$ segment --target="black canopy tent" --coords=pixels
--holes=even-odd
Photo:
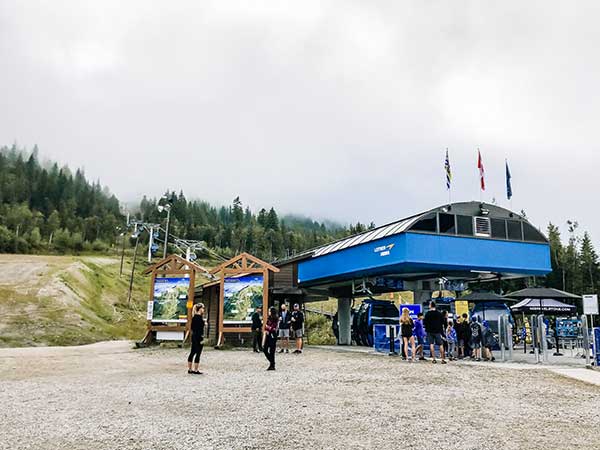
[[[510,307],[513,312],[519,312],[527,314],[542,314],[551,315],[572,314],[576,312],[576,306],[567,304],[551,298],[541,299],[527,298]]]
[[[580,299],[581,297],[567,292],[552,288],[541,288],[537,287],[535,288],[528,288],[513,292],[505,295],[505,297],[516,299],[574,299],[572,300]]]
[[[525,320],[525,314],[531,314],[538,313],[552,316],[576,313],[576,306],[564,303],[558,300],[576,300],[582,297],[567,292],[552,288],[543,288],[538,287],[534,288],[527,288],[507,294],[506,297],[523,300],[510,308],[515,312],[522,312],[524,322]],[[559,349],[559,341],[558,334],[555,332],[556,348],[555,356],[561,356]]]
[[[538,287],[534,288],[527,288],[507,294],[505,297],[523,300],[510,309],[516,312],[522,312],[523,314],[542,313],[549,315],[557,315],[576,312],[576,306],[560,302],[559,300],[576,300],[581,298],[580,296],[556,289],[552,288],[543,288]]]

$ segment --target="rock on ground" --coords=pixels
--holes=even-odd
[[[302,449],[442,449],[446,450],[543,448],[548,449],[600,449],[600,388],[541,370],[514,370],[486,365],[432,364],[428,362],[409,364],[396,359],[307,348],[305,355],[277,355],[277,372],[266,372],[266,358],[246,350],[218,351],[206,349],[202,359],[203,376],[188,375],[184,368],[187,349],[154,349],[132,350],[129,343],[115,342],[79,347],[0,350],[0,449]]]

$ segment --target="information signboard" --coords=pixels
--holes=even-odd
[[[598,296],[594,294],[595,295],[583,295],[583,308],[584,314],[589,315],[598,315],[599,311]]]
[[[556,332],[558,337],[565,338],[576,338],[580,334],[581,326],[581,320],[565,319],[556,319]]]

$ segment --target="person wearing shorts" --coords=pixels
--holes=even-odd
[[[419,360],[425,360],[424,353],[423,348],[424,350],[424,344],[425,332],[423,326],[423,313],[419,312],[417,316],[417,320],[414,321],[414,326],[413,333],[416,339],[417,344],[416,351],[417,355],[419,355]]]
[[[287,308],[287,306],[284,302],[281,306],[279,321],[279,329],[278,333],[280,344],[280,348],[279,353],[289,353],[289,345],[290,331],[291,315]]]
[[[444,318],[441,312],[436,309],[436,303],[431,300],[429,311],[425,314],[424,321],[424,326],[427,333],[427,338],[430,346],[430,350],[433,364],[436,362],[434,345],[438,345],[440,349],[440,355],[442,364],[446,364],[442,335],[444,331]]]
[[[292,337],[295,338],[296,344],[296,350],[292,353],[297,354],[301,354],[303,346],[303,333],[304,315],[300,309],[299,304],[294,304],[294,309],[291,315],[291,321]]]
[[[482,328],[478,321],[476,315],[471,318],[470,330],[471,332],[470,346],[473,351],[471,357],[481,362],[482,333]]]

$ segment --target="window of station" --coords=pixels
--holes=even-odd
[[[453,214],[449,214],[439,213],[439,232],[446,234],[456,234],[455,217]]]
[[[459,235],[463,235],[472,236],[473,234],[473,220],[471,216],[457,215],[456,218],[457,227],[457,231]]]
[[[541,242],[546,242],[546,240],[542,233],[538,231],[538,230],[528,223],[523,222],[523,230],[524,240],[528,241]]]
[[[508,220],[507,222],[508,238],[508,239],[513,240],[523,240],[521,226],[521,222]]]
[[[503,219],[493,219],[492,217],[491,222],[491,232],[492,238],[495,238],[506,239],[507,236],[506,231],[506,221]]]
[[[437,230],[437,221],[436,214],[432,213],[433,214],[429,214],[420,220],[415,223],[411,228],[411,230],[416,231],[420,231],[431,232],[435,233]]]

